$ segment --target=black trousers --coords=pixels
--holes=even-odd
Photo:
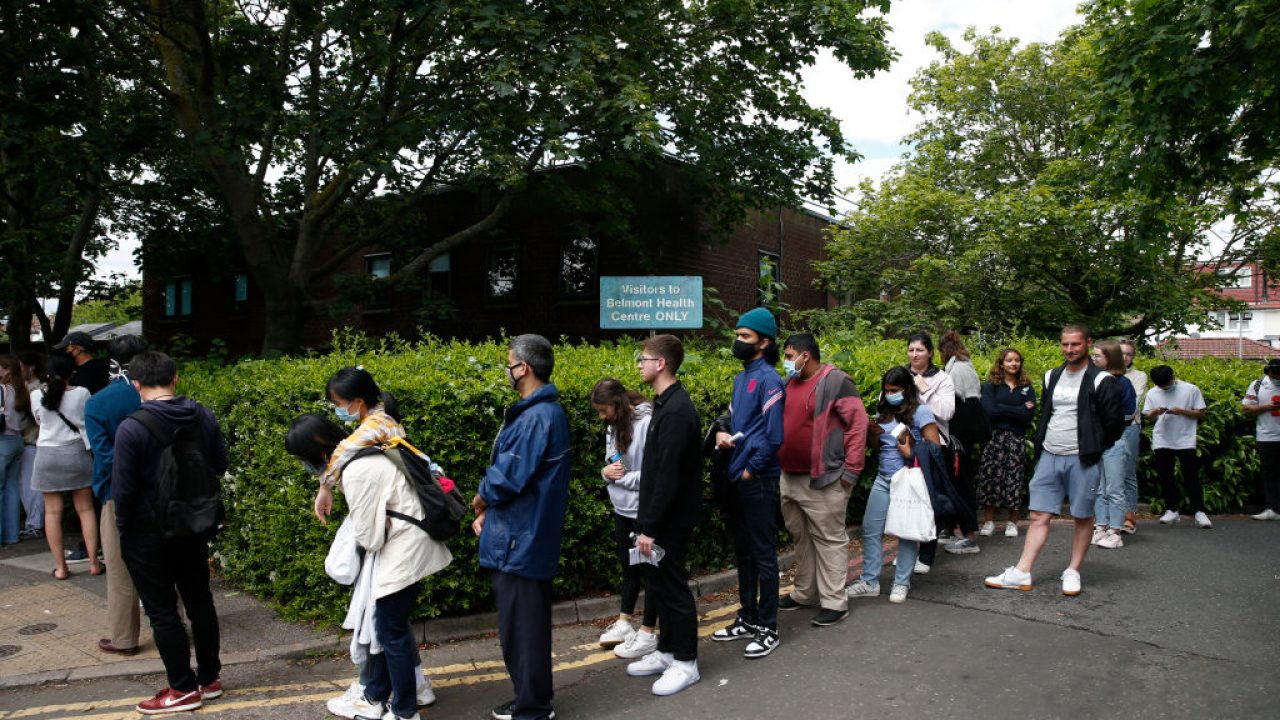
[[[515,690],[514,720],[544,720],[549,717],[552,707],[551,609],[552,585],[551,580],[534,580],[498,571],[492,571],[491,583],[499,617],[499,634],[505,664]]]
[[[217,615],[209,585],[208,546],[205,540],[186,538],[165,538],[158,534],[125,530],[121,535],[121,554],[150,623],[156,645],[166,670],[169,687],[182,692],[192,691],[219,678],[221,666],[219,653],[220,639]],[[191,652],[186,632],[178,611],[179,596],[190,621],[198,669],[194,673],[190,663]]]
[[[640,592],[648,584],[644,565],[630,565],[630,550],[635,545],[630,536],[635,530],[635,519],[625,517],[614,512],[613,516],[614,522],[614,533],[617,555],[622,571],[622,578],[620,612],[628,615],[634,614]],[[656,606],[652,598],[651,589],[646,596],[642,625],[646,627],[653,627],[657,620]]]
[[[697,613],[695,600],[688,584],[688,573],[686,561],[690,529],[666,531],[655,537],[656,544],[664,550],[665,554],[658,566],[644,565],[648,575],[646,615],[651,604],[655,609],[660,629],[658,651],[671,653],[678,661],[691,661],[697,659]]]
[[[1262,481],[1266,507],[1276,512],[1280,512],[1280,442],[1268,442],[1264,441],[1256,443],[1260,460]]]
[[[1162,494],[1166,509],[1179,510],[1182,506],[1174,471],[1174,464],[1176,459],[1180,469],[1190,511],[1204,511],[1203,491],[1199,476],[1199,462],[1196,449],[1178,449],[1160,448],[1153,451],[1155,469],[1162,487]]]

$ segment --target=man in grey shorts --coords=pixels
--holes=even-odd
[[[1063,595],[1074,596],[1081,592],[1080,568],[1090,543],[1094,511],[1093,506],[1101,472],[1100,460],[1103,452],[1122,436],[1125,424],[1121,403],[1121,391],[1111,375],[1100,370],[1089,362],[1092,340],[1089,329],[1082,325],[1068,325],[1062,329],[1061,342],[1065,364],[1046,373],[1042,398],[1042,414],[1034,443],[1038,459],[1030,485],[1031,524],[1026,534],[1023,551],[1017,564],[985,580],[987,588],[1032,590],[1031,568],[1047,540],[1052,517],[1060,513],[1064,498],[1069,499],[1074,525],[1071,562],[1061,576]]]

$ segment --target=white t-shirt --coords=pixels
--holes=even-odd
[[[1242,403],[1247,406],[1271,403],[1273,397],[1280,396],[1280,384],[1274,381],[1269,377],[1265,376],[1256,384],[1251,382]],[[1256,439],[1260,442],[1275,442],[1280,441],[1280,416],[1272,414],[1279,411],[1271,411],[1258,414],[1255,419]]]
[[[1043,451],[1058,455],[1079,455],[1078,424],[1078,406],[1081,382],[1086,369],[1073,372],[1064,369],[1054,389],[1052,399],[1053,409],[1049,421],[1043,446]]]
[[[1148,377],[1146,373],[1135,368],[1130,368],[1125,375],[1133,387],[1136,395],[1136,401],[1139,407],[1142,406],[1144,395],[1147,389],[1148,383]],[[1137,412],[1132,423],[1140,426],[1142,421],[1141,414]]]
[[[1152,436],[1152,449],[1194,449],[1197,444],[1197,432],[1198,420],[1186,416],[1163,413],[1156,420]],[[1199,411],[1207,407],[1199,388],[1189,383],[1175,379],[1173,384],[1166,390],[1159,387],[1153,387],[1148,391],[1143,408],[1144,415],[1157,408],[1181,408]]]
[[[84,410],[91,393],[84,387],[68,387],[62,397],[59,409],[64,417],[79,429],[79,433],[75,432],[60,418],[56,412],[45,408],[42,403],[44,391],[38,390],[31,394],[31,406],[37,422],[40,427],[37,446],[64,446],[78,442],[83,443],[87,450],[90,447],[87,434],[84,430]]]

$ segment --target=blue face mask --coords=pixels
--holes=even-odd
[[[785,375],[789,379],[795,377],[800,374],[800,368],[797,367],[794,360],[784,360],[783,363]]]
[[[896,393],[885,394],[885,400],[892,406],[900,406],[904,400],[904,394],[900,392]]]
[[[340,422],[345,423],[349,423],[359,419],[358,415],[349,412],[348,408],[342,407],[335,407],[335,412]]]

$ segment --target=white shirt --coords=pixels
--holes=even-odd
[[[928,390],[920,394],[920,401],[924,403],[934,415],[935,422],[945,442],[949,434],[949,420],[954,416],[956,395],[954,381],[945,371],[940,371],[929,377],[924,378],[928,386]]]
[[[1079,455],[1078,420],[1078,407],[1081,383],[1086,367],[1074,372],[1064,369],[1053,390],[1052,401],[1053,406],[1043,445],[1043,451],[1057,455]]]
[[[1280,383],[1275,382],[1269,376],[1265,376],[1260,380],[1250,384],[1243,401],[1244,406],[1252,406],[1271,403],[1273,398],[1280,395]],[[1255,417],[1256,440],[1260,442],[1275,442],[1280,441],[1280,415],[1276,415],[1280,410],[1261,413]]]
[[[31,396],[31,406],[36,420],[40,428],[36,446],[67,446],[78,442],[83,444],[87,450],[90,446],[87,434],[84,430],[84,410],[91,393],[84,387],[68,387],[62,397],[59,409],[63,416],[80,430],[77,434],[58,416],[57,412],[45,408],[42,401],[45,393],[43,389],[35,391]]]
[[[1152,436],[1152,449],[1195,449],[1197,441],[1198,420],[1186,416],[1163,413],[1156,420]],[[1168,390],[1155,386],[1148,391],[1143,408],[1144,415],[1157,408],[1181,408],[1195,410],[1203,410],[1206,406],[1200,389],[1194,385],[1176,379]]]
[[[1124,377],[1129,380],[1135,391],[1137,406],[1141,409],[1148,384],[1148,378],[1147,373],[1132,367],[1126,372]],[[1134,416],[1133,424],[1140,426],[1142,421],[1140,412]]]

